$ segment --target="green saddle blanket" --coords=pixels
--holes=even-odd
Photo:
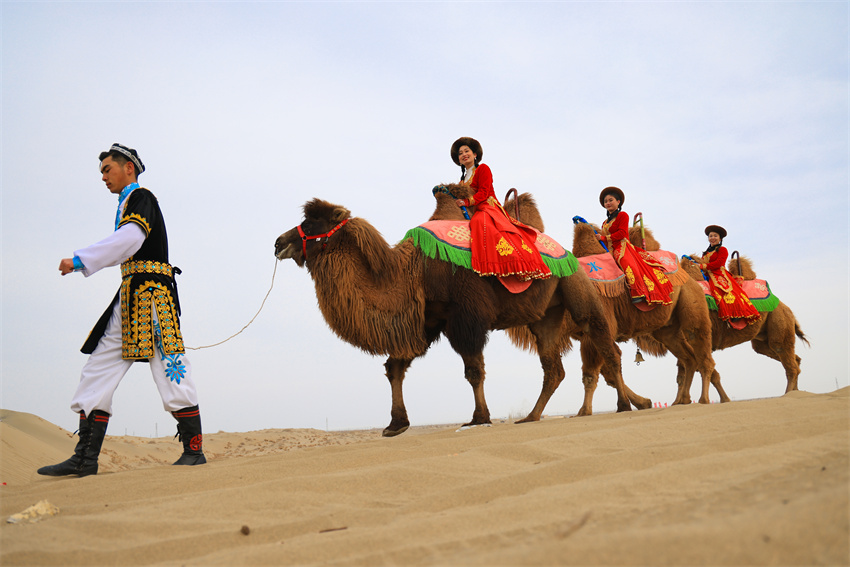
[[[471,257],[469,221],[456,221],[429,221],[408,231],[403,239],[412,239],[414,244],[429,258],[436,258],[464,268],[471,269]],[[543,260],[555,277],[564,277],[572,275],[579,269],[578,261],[571,252],[543,233],[537,232],[536,246]]]

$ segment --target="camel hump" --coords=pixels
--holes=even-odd
[[[644,227],[643,236],[641,233],[641,226],[633,226],[629,228],[629,240],[634,246],[643,248],[648,251],[659,251],[661,248],[660,243],[655,238],[652,232],[648,227]]]
[[[589,223],[578,222],[574,224],[574,228],[572,252],[577,257],[584,257],[604,253],[607,251],[596,237],[596,233],[600,231],[599,227]]]
[[[729,259],[727,266],[727,270],[734,276],[740,276],[745,280],[753,280],[757,279],[756,271],[754,271],[752,262],[748,257],[739,255],[738,257]]]
[[[456,199],[469,199],[474,193],[471,188],[465,185],[451,183],[453,184],[441,184],[448,192],[435,192],[436,207],[428,221],[449,220],[466,220],[461,209],[456,203]],[[503,205],[508,215],[525,224],[534,228],[540,232],[545,232],[545,226],[536,202],[531,193],[521,193],[515,198],[511,197]],[[474,214],[475,206],[468,207],[469,214]],[[519,213],[519,219],[516,213],[518,207]]]
[[[436,207],[428,221],[443,220],[465,220],[462,209],[456,204],[456,199],[469,199],[473,194],[472,190],[467,186],[450,182],[449,184],[440,184],[440,187],[444,187],[446,191],[435,192]],[[468,210],[471,215],[474,211],[474,207],[469,207]]]
[[[527,192],[518,194],[515,199],[513,196],[505,200],[504,208],[508,215],[521,222],[536,229],[540,232],[545,232],[545,225],[535,200],[532,194]],[[508,193],[515,193],[515,189]]]

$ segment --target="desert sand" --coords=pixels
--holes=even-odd
[[[382,438],[379,431],[266,430],[243,433],[206,433],[204,446],[210,463],[197,467],[170,467],[180,450],[175,440],[106,436],[99,475],[82,478],[39,477],[37,467],[65,460],[76,442],[72,434],[31,414],[2,410],[0,565],[85,565],[89,566],[174,565],[849,565],[850,557],[850,387],[826,394],[793,392],[783,397],[721,404],[679,406],[577,418],[548,418],[533,424],[498,423],[459,431],[457,425],[414,427],[397,438]]]

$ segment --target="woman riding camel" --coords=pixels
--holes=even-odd
[[[711,225],[705,228],[705,233],[708,238],[709,246],[703,253],[702,260],[699,264],[701,270],[706,274],[711,296],[715,299],[717,305],[719,318],[728,323],[734,328],[740,329],[760,319],[760,314],[751,302],[746,294],[725,267],[728,256],[728,250],[722,245],[723,239],[727,236],[727,232],[723,227],[716,225]]]
[[[457,199],[458,205],[463,207],[476,206],[476,211],[470,221],[472,254],[471,258],[472,270],[483,276],[515,276],[522,281],[551,277],[551,271],[542,259],[536,245],[537,231],[509,217],[495,196],[491,169],[481,162],[483,151],[479,142],[471,137],[461,137],[451,145],[451,158],[462,170],[460,183],[477,191],[468,199]]]
[[[623,191],[616,187],[607,187],[600,193],[599,201],[608,213],[607,217],[601,228],[608,234],[598,233],[596,238],[606,243],[609,251],[625,274],[633,303],[641,307],[645,304],[651,308],[660,305],[667,305],[672,303],[671,297],[673,286],[664,273],[664,266],[645,251],[632,245],[629,239],[629,215],[621,209],[625,199]]]

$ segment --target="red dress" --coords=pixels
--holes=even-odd
[[[644,250],[633,246],[628,238],[629,215],[621,210],[612,222],[607,220],[602,225],[608,232],[607,244],[610,252],[619,266],[625,274],[633,302],[637,302],[642,299],[649,305],[667,305],[672,303],[671,296],[674,288],[664,272],[664,265],[657,261]]]
[[[472,179],[465,183],[477,191],[468,201],[468,205],[475,205],[476,211],[470,220],[471,242],[471,262],[473,270],[483,276],[506,276],[515,275],[520,281],[528,281],[537,278],[544,279],[551,276],[551,271],[543,261],[536,246],[537,231],[509,217],[502,207],[494,193],[491,169],[486,164],[479,164],[475,170]]]
[[[732,320],[743,319],[748,325],[760,319],[760,313],[753,305],[744,291],[724,266],[728,257],[728,252],[725,247],[722,246],[703,255],[703,263],[701,267],[707,275],[710,292],[717,305],[720,319],[732,324]]]

